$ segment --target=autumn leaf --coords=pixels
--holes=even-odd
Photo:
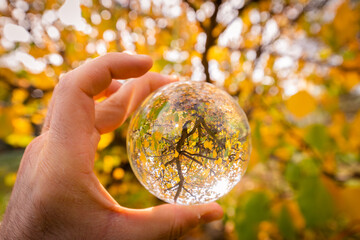
[[[205,141],[204,143],[204,147],[210,149],[214,148],[213,147],[213,143],[210,141]]]
[[[177,158],[179,156],[179,152],[176,150],[175,149],[174,157]]]
[[[360,28],[358,23],[360,19],[360,15],[356,11],[360,10],[354,7],[349,0],[345,0],[339,7],[338,10],[333,22],[335,30],[338,34],[337,37],[341,44],[343,44],[349,41],[353,41],[356,37],[355,37],[358,33]],[[346,30],[344,30],[344,29],[346,25]]]
[[[123,169],[121,168],[117,168],[113,171],[113,175],[114,179],[119,180],[123,178],[125,173]]]
[[[146,157],[144,153],[142,152],[141,151],[140,158],[140,159],[142,163],[146,163]]]
[[[159,131],[155,131],[157,132],[154,132],[153,137],[154,135],[154,139],[157,141],[160,141],[161,137],[162,139],[162,135]]]
[[[202,174],[204,178],[207,178],[209,176],[210,172],[210,168],[209,168],[205,170],[204,170]]]
[[[144,147],[147,148],[149,147],[149,142],[146,138],[143,142]]]
[[[217,156],[217,152],[214,148],[213,154],[213,158],[216,158]]]
[[[286,106],[289,111],[295,116],[300,118],[305,116],[309,114],[315,110],[316,108],[316,102],[314,98],[306,91],[299,91],[299,92],[291,96],[286,102]]]
[[[98,150],[102,150],[108,146],[113,140],[114,138],[114,133],[112,132],[111,132],[101,135],[101,138],[99,143],[98,144]]]

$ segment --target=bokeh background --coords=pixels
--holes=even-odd
[[[360,8],[360,2],[356,0],[215,0],[211,1],[193,0],[50,0],[46,1],[0,0],[0,216],[4,213],[22,154],[28,143],[39,134],[53,89],[61,74],[79,66],[89,59],[114,51],[128,51],[151,55],[154,61],[153,71],[181,76],[193,80],[208,81],[224,89],[238,101],[248,116],[252,131],[252,153],[247,172],[242,180],[229,194],[218,201],[224,207],[225,215],[224,220],[201,226],[189,233],[185,239],[360,239]],[[125,148],[127,127],[126,123],[114,132],[102,136],[95,162],[95,171],[103,184],[119,203],[127,207],[141,208],[162,204],[140,185],[130,169]]]

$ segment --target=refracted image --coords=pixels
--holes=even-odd
[[[177,82],[164,87],[149,96],[134,114],[129,127],[127,144],[129,159],[134,172],[141,183],[152,193],[159,198],[169,203],[188,204],[196,204],[214,201],[228,192],[239,182],[246,169],[250,151],[250,130],[246,116],[240,107],[230,95],[211,84],[200,82]]]

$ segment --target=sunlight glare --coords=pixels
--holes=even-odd
[[[214,185],[213,190],[215,192],[222,195],[227,192],[229,184],[229,181],[225,178],[224,178],[220,180]]]
[[[12,23],[8,23],[4,26],[4,30],[3,28],[5,38],[13,42],[29,42],[30,40],[30,35],[28,31],[27,31],[21,26]]]

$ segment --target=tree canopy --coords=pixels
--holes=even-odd
[[[16,177],[16,169],[23,150],[31,140],[39,134],[53,90],[61,74],[82,64],[89,59],[114,51],[127,51],[150,55],[155,60],[151,71],[177,75],[190,80],[206,81],[226,90],[244,110],[250,122],[252,147],[248,170],[239,184],[226,196],[219,200],[226,212],[224,221],[198,229],[190,234],[201,239],[329,239],[355,239],[360,237],[360,208],[358,202],[360,193],[360,2],[355,0],[175,0],[52,0],[46,1],[0,0],[0,197],[5,203]],[[115,131],[101,137],[94,169],[102,183],[117,201],[127,207],[145,207],[161,203],[139,184],[132,173],[127,158],[125,140],[128,122]]]

